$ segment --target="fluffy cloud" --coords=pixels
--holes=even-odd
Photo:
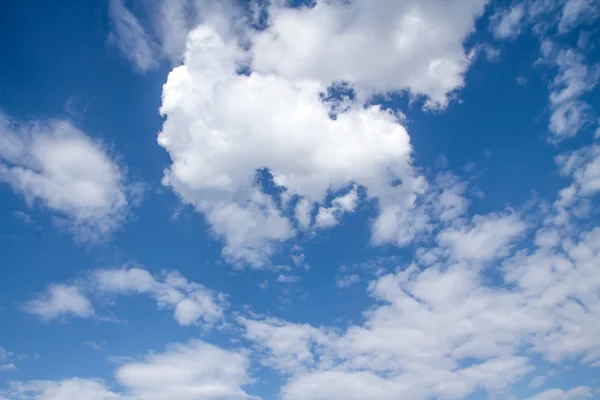
[[[364,313],[365,322],[345,328],[320,327],[271,319],[241,318],[247,340],[254,342],[261,361],[288,378],[280,393],[283,399],[386,399],[404,396],[413,399],[446,398],[466,398],[479,387],[491,393],[503,393],[535,369],[532,358],[539,355],[550,363],[561,363],[569,359],[588,366],[596,366],[600,359],[600,343],[597,338],[600,304],[600,283],[596,267],[600,262],[600,228],[585,230],[553,224],[543,215],[553,215],[556,210],[552,208],[542,210],[533,246],[514,252],[513,243],[524,234],[526,226],[516,214],[476,216],[468,220],[457,220],[440,230],[437,247],[429,250],[438,255],[435,262],[419,256],[411,266],[400,266],[396,272],[383,274],[369,285],[369,293],[376,304]],[[558,158],[563,171],[577,182],[590,160],[577,153]],[[590,397],[593,392],[588,387],[569,390],[553,389],[537,394],[533,399],[576,399]],[[490,268],[483,266],[492,261]]]
[[[186,64],[172,71],[164,88],[164,99],[161,111],[167,118],[158,141],[168,151],[173,161],[163,181],[206,215],[216,233],[225,239],[224,253],[232,262],[242,259],[260,267],[271,251],[269,241],[286,239],[294,234],[290,224],[272,198],[254,186],[256,170],[268,167],[276,184],[283,186],[290,196],[299,196],[314,202],[322,201],[330,188],[343,189],[354,181],[368,188],[368,195],[394,197],[415,190],[421,183],[413,174],[410,164],[410,143],[405,130],[394,115],[375,106],[365,108],[357,103],[334,120],[329,117],[329,108],[319,97],[327,87],[316,81],[289,81],[276,75],[254,72],[249,76],[237,74],[237,70],[245,55],[236,43],[222,37],[209,27],[202,26],[189,34]],[[389,183],[394,176],[404,182],[401,188],[392,188]]]
[[[338,224],[340,219],[344,213],[354,212],[358,202],[358,195],[357,188],[355,185],[348,193],[332,200],[332,205],[329,207],[320,207],[315,218],[315,227],[320,228],[326,228],[334,226]]]
[[[77,239],[88,241],[101,240],[120,227],[127,217],[130,206],[138,200],[141,193],[141,186],[127,182],[126,171],[113,160],[103,145],[87,136],[68,121],[57,120],[24,124],[15,123],[0,113],[0,182],[8,183],[14,191],[22,195],[31,207],[36,202],[48,208],[72,231]]]
[[[366,313],[364,324],[351,326],[343,333],[337,334],[332,330],[274,320],[240,320],[246,329],[246,338],[256,343],[264,363],[290,376],[282,391],[283,399],[384,399],[408,396],[413,399],[444,398],[464,398],[480,386],[491,392],[503,390],[533,370],[526,349],[539,353],[551,362],[577,359],[586,364],[593,364],[600,356],[600,345],[593,334],[597,329],[600,282],[594,274],[600,252],[597,229],[581,234],[576,242],[563,248],[550,251],[542,248],[532,252],[520,252],[506,259],[503,269],[504,279],[515,289],[509,290],[487,285],[484,273],[465,264],[451,264],[442,268],[432,267],[422,270],[415,265],[395,273],[382,276],[370,285],[370,294],[382,304]],[[578,389],[568,395],[559,390],[545,392],[533,398],[577,398]]]
[[[330,191],[336,192],[351,187],[364,187],[368,198],[377,198],[382,211],[374,226],[374,242],[406,244],[425,227],[421,218],[414,219],[411,212],[418,195],[425,190],[425,181],[412,169],[410,141],[400,116],[366,103],[372,94],[406,90],[413,96],[426,96],[431,107],[445,107],[448,103],[448,94],[464,85],[463,75],[471,63],[462,42],[473,31],[475,21],[484,8],[485,0],[455,0],[449,9],[440,1],[409,1],[398,3],[360,0],[349,3],[319,1],[312,7],[291,8],[275,2],[258,11],[268,17],[266,28],[259,30],[232,22],[237,12],[228,9],[221,18],[208,19],[189,32],[183,65],[172,70],[164,87],[161,113],[167,118],[157,141],[169,152],[173,164],[165,171],[163,182],[205,215],[216,235],[224,240],[224,256],[231,262],[263,267],[276,249],[276,244],[295,236],[295,226],[307,230],[313,221],[312,210],[315,204],[321,204],[314,218],[316,227],[329,227],[338,223],[341,214],[355,210],[356,196],[328,207],[322,204]],[[258,170],[267,171],[282,194],[280,198],[256,183]]]
[[[49,286],[46,292],[37,299],[32,300],[24,304],[23,308],[25,312],[39,317],[43,319],[48,320],[64,316],[73,316],[85,318],[90,317],[95,315],[94,309],[91,303],[78,287],[61,284]]]
[[[202,324],[207,327],[211,326],[221,318],[226,302],[223,295],[208,289],[199,283],[191,282],[175,271],[163,273],[155,278],[146,270],[135,267],[131,268],[95,270],[87,279],[79,281],[72,285],[51,285],[46,292],[37,299],[25,303],[24,310],[29,313],[48,320],[64,316],[90,317],[97,316],[91,302],[88,298],[104,295],[123,295],[144,294],[149,295],[156,299],[159,308],[167,308],[173,310],[175,320],[181,325]]]
[[[166,352],[148,356],[144,361],[131,363],[122,366],[116,373],[117,380],[131,392],[135,399],[146,400],[170,400],[174,399],[183,400],[237,400],[253,398],[246,393],[241,387],[252,382],[248,375],[247,371],[249,364],[247,357],[243,354],[231,351],[227,351],[201,341],[193,341],[187,344],[171,346]]]
[[[117,381],[125,388],[124,392],[113,391],[102,382],[96,380],[75,378],[62,381],[37,381],[12,383],[11,387],[5,394],[11,399],[68,400],[76,399],[95,400],[230,400],[255,399],[244,391],[241,387],[252,382],[247,372],[249,363],[247,357],[241,353],[223,350],[213,345],[200,341],[192,341],[188,343],[172,345],[165,352],[148,355],[144,360],[128,363],[120,367],[115,374]]]
[[[408,90],[414,95],[424,95],[428,97],[431,105],[443,106],[447,104],[447,94],[464,85],[463,75],[470,63],[462,44],[464,39],[474,30],[475,19],[483,12],[486,0],[454,0],[449,8],[443,1],[410,1],[396,2],[359,0],[348,3],[317,1],[313,7],[289,8],[272,5],[268,11],[270,15],[268,28],[253,35],[254,55],[253,68],[262,71],[271,71],[286,78],[296,80],[317,80],[326,85],[336,81],[347,81],[353,84],[361,96],[367,97],[372,93]]]
[[[94,273],[94,280],[99,290],[105,293],[121,294],[142,293],[148,294],[155,298],[159,307],[164,308],[172,308],[174,312],[174,317],[180,325],[189,325],[201,322],[207,325],[211,325],[221,318],[225,304],[223,295],[212,291],[198,283],[191,282],[176,272],[168,272],[163,274],[156,279],[147,271],[139,268],[100,270]]]
[[[449,248],[451,254],[456,260],[479,261],[483,262],[489,261],[506,254],[509,249],[509,245],[525,231],[526,225],[515,215],[508,215],[506,216],[493,214],[484,216],[479,215],[473,216],[471,226],[464,226],[459,228],[453,227],[448,228],[439,233],[437,239],[440,244]]]

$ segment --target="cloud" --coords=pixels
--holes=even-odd
[[[538,212],[534,244],[513,253],[514,242],[525,234],[526,225],[517,214],[492,214],[456,220],[446,227],[442,221],[441,233],[453,232],[448,238],[437,239],[439,247],[427,250],[438,255],[434,263],[417,256],[413,264],[383,274],[369,284],[369,293],[375,304],[364,313],[364,322],[346,327],[320,327],[268,318],[240,318],[247,339],[254,343],[258,359],[287,378],[280,392],[283,399],[384,399],[406,397],[413,399],[446,398],[465,398],[479,388],[495,393],[503,393],[536,369],[537,360],[540,356],[551,364],[559,364],[568,360],[590,366],[596,366],[600,359],[600,342],[597,337],[600,305],[600,281],[595,267],[600,261],[600,228],[582,229],[572,224],[568,229],[551,223],[544,216],[556,213],[555,205]],[[532,399],[576,399],[590,397],[590,389],[576,388],[571,390],[553,389],[538,394]],[[574,171],[585,170],[586,162],[579,162],[580,155],[560,157],[558,163],[566,175],[575,178]],[[544,382],[536,377],[530,384],[536,387]],[[481,264],[493,260],[493,266],[487,267]],[[442,256],[449,249],[451,257]]]
[[[501,39],[513,38],[519,35],[522,22],[525,16],[525,4],[518,4],[507,10],[498,11],[490,18],[491,28],[496,38]]]
[[[109,0],[109,16],[113,26],[113,30],[109,36],[109,41],[115,44],[118,48],[123,56],[128,59],[136,68],[143,72],[157,67],[161,56],[160,47],[145,30],[141,23],[130,10],[125,7],[122,0]]]
[[[330,227],[337,224],[342,214],[355,210],[357,199],[346,198],[353,203],[324,205],[327,193],[364,188],[368,199],[378,199],[381,212],[374,225],[374,243],[406,244],[425,227],[424,217],[413,217],[411,211],[427,184],[412,168],[410,139],[402,123],[404,117],[368,103],[372,95],[405,90],[413,97],[425,96],[428,107],[442,108],[448,105],[450,93],[464,86],[464,74],[471,63],[462,42],[474,31],[475,21],[483,11],[485,0],[455,0],[450,10],[437,2],[410,1],[394,4],[388,2],[360,0],[349,3],[319,1],[312,7],[289,8],[277,2],[255,11],[268,19],[263,28],[257,29],[234,8],[226,7],[206,13],[200,24],[188,33],[183,64],[172,70],[164,87],[161,113],[166,119],[157,141],[170,155],[172,162],[162,181],[205,216],[216,236],[224,241],[223,256],[231,263],[259,268],[266,267],[279,244],[296,236],[296,228],[308,229],[313,221],[312,211],[316,206],[315,227]],[[270,175],[278,195],[257,184],[257,170]],[[175,17],[178,38],[186,25],[185,19]],[[302,40],[298,42],[298,31],[303,31]],[[177,5],[170,11],[178,15]]]
[[[91,303],[78,287],[61,284],[50,285],[44,294],[40,295],[38,299],[31,300],[23,305],[23,310],[28,313],[39,317],[45,320],[49,320],[65,316],[71,316],[83,318],[91,317],[95,315],[94,309]]]
[[[247,371],[249,364],[248,359],[244,354],[232,351],[227,351],[210,344],[196,340],[188,343],[170,346],[166,352],[147,356],[144,361],[129,363],[118,369],[116,373],[117,380],[136,398],[142,400],[169,400],[173,399],[184,400],[237,400],[254,398],[246,393],[241,387],[252,382]]]
[[[13,362],[14,356],[15,356],[13,352],[8,351],[2,347],[0,345],[0,372],[3,371],[10,371],[15,370],[18,368],[16,366]]]
[[[540,393],[528,399],[529,400],[581,400],[593,397],[593,393],[591,388],[585,386],[581,386],[566,391],[562,389],[551,389]]]
[[[164,272],[155,278],[146,270],[135,267],[125,267],[116,269],[102,269],[93,271],[88,277],[77,282],[72,285],[59,284],[50,286],[47,291],[37,299],[25,303],[24,310],[29,313],[48,320],[64,316],[91,317],[97,316],[91,302],[88,298],[110,295],[135,295],[145,294],[155,298],[158,308],[165,308],[173,310],[175,320],[181,325],[188,325],[199,324],[209,328],[221,318],[226,304],[224,295],[211,290],[198,283],[190,282],[176,271]]]
[[[268,9],[269,19],[268,29],[254,33],[251,38],[254,45],[253,69],[260,71],[269,71],[291,80],[316,80],[325,85],[338,81],[347,81],[353,85],[361,97],[367,97],[371,94],[407,90],[413,95],[424,95],[428,97],[430,105],[444,107],[448,102],[447,94],[465,85],[463,75],[471,64],[463,46],[463,40],[473,32],[476,18],[483,12],[486,1],[480,0],[453,1],[452,7],[444,7],[442,3],[414,1],[395,2],[358,0],[350,3],[317,1],[313,7],[289,8],[279,6],[276,2]]]
[[[353,186],[351,190],[347,193],[345,195],[334,198],[330,207],[320,207],[315,219],[315,228],[329,228],[338,224],[343,214],[353,212],[355,211],[358,201],[358,196],[357,187]]]
[[[558,72],[551,85],[550,100],[552,111],[550,119],[550,129],[556,140],[574,136],[591,120],[591,109],[588,103],[580,99],[582,95],[592,90],[600,80],[600,64],[588,66],[584,57],[577,50],[569,49],[567,50],[559,50],[550,60],[558,67]]]
[[[273,251],[272,242],[283,241],[295,235],[291,223],[282,213],[286,205],[279,207],[271,197],[255,186],[257,169],[268,168],[274,182],[285,190],[288,198],[296,196],[315,202],[323,201],[329,189],[342,190],[355,182],[367,188],[369,197],[387,196],[391,203],[395,198],[419,189],[423,182],[412,172],[408,134],[395,115],[376,106],[365,107],[357,103],[334,120],[329,117],[329,107],[321,99],[319,94],[328,88],[315,81],[289,81],[276,75],[254,71],[250,76],[237,74],[237,69],[246,56],[236,42],[221,36],[208,26],[201,26],[189,34],[186,64],[172,71],[164,88],[164,99],[161,111],[167,118],[158,141],[169,153],[173,161],[162,181],[205,215],[215,233],[225,241],[223,253],[230,262],[243,261],[255,267],[264,266]],[[402,187],[392,187],[389,183],[394,176],[403,181]],[[301,216],[303,224],[309,219]],[[297,215],[307,215],[305,210]]]
[[[238,321],[245,329],[244,337],[249,340],[256,343],[258,351],[265,351],[259,358],[262,365],[271,367],[281,372],[294,373],[305,370],[315,364],[316,360],[312,352],[312,345],[315,340],[324,339],[325,335],[319,330],[307,324],[291,324],[275,319],[269,319],[262,321],[254,320],[239,316]]]
[[[454,258],[458,260],[477,261],[484,262],[489,261],[506,254],[509,249],[509,245],[516,239],[525,232],[526,227],[525,223],[520,220],[518,216],[513,214],[505,215],[490,214],[485,216],[479,215],[474,216],[470,225],[458,228],[454,227],[450,227],[440,232],[437,239],[440,244],[447,247]]]
[[[361,281],[360,276],[356,274],[350,274],[352,275],[347,275],[340,277],[336,280],[336,286],[340,288],[347,288]]]
[[[542,386],[546,381],[546,376],[540,375],[531,379],[530,384],[529,382],[528,387],[533,388],[538,388]]]
[[[75,398],[91,400],[229,400],[256,399],[245,392],[241,387],[253,382],[247,372],[249,364],[247,357],[242,353],[224,350],[202,341],[197,340],[182,344],[170,345],[163,353],[150,354],[141,361],[127,362],[116,370],[115,376],[120,385],[124,388],[124,393],[109,389],[104,382],[97,380],[76,378],[59,381],[45,381],[13,382],[7,393],[9,397],[17,399],[26,398],[49,400],[71,400]]]
[[[141,185],[128,181],[125,169],[116,163],[102,144],[90,138],[68,121],[56,120],[23,124],[11,121],[0,112],[0,181],[8,184],[18,193],[24,197],[29,206],[39,203],[53,212],[60,221],[81,241],[96,241],[105,239],[125,222],[131,207],[139,201],[141,193]]]
[[[210,326],[222,317],[225,304],[223,295],[210,290],[198,283],[190,282],[176,271],[164,273],[156,279],[148,271],[138,268],[123,268],[121,269],[98,270],[93,273],[93,281],[101,292],[117,294],[148,294],[155,298],[160,308],[171,308],[174,312],[174,317],[180,325],[190,325],[200,323]]]
[[[579,25],[585,22],[592,22],[600,16],[600,9],[594,1],[590,0],[568,0],[563,7],[562,13],[558,28],[560,33],[565,33],[570,31]]]
[[[568,0],[560,2],[543,0],[530,0],[516,3],[511,9],[496,11],[490,19],[491,27],[497,39],[515,38],[526,27],[530,27],[539,38],[541,43],[541,57],[536,63],[542,62],[556,70],[556,75],[549,86],[550,96],[550,112],[549,129],[551,134],[550,141],[556,143],[576,135],[593,121],[593,108],[582,98],[585,94],[593,90],[600,80],[600,65],[588,61],[581,50],[575,47],[571,48],[564,44],[564,35],[573,32],[583,24],[593,22],[600,17],[600,8],[591,0]]]
[[[117,400],[122,399],[122,397],[107,389],[102,382],[88,379],[73,378],[62,381],[52,382],[54,381],[34,381],[22,383],[13,383],[8,394],[10,399],[17,399],[28,398],[50,400],[69,400],[75,398],[84,398],[88,400]]]

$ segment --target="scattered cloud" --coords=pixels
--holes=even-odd
[[[361,280],[360,276],[357,274],[351,274],[349,275],[341,276],[336,279],[336,286],[340,288],[347,288],[351,286],[360,282]]]
[[[98,317],[89,299],[110,295],[136,295],[145,294],[155,298],[158,308],[165,308],[173,310],[174,319],[182,326],[197,324],[210,327],[222,317],[226,302],[224,295],[213,291],[196,282],[190,282],[176,271],[165,272],[155,277],[146,270],[140,268],[127,266],[119,269],[100,269],[92,272],[87,279],[83,279],[71,285],[61,284],[53,284],[38,299],[32,300],[24,304],[23,308],[26,312],[40,317],[45,320],[73,316],[85,318],[92,317]]]
[[[14,360],[15,356],[13,352],[8,351],[2,347],[0,345],[0,372],[5,371],[10,371],[18,369],[14,363]]]
[[[490,18],[491,28],[496,38],[503,39],[513,38],[519,35],[522,24],[522,21],[525,17],[525,11],[526,13],[525,5],[521,3],[516,5],[510,9],[498,11]]]
[[[476,261],[484,262],[492,260],[500,256],[506,255],[510,244],[526,231],[526,227],[525,223],[521,221],[518,215],[512,214],[504,215],[492,214],[487,216],[478,215],[474,216],[470,225],[458,228],[452,227],[447,228],[440,232],[437,238],[438,242],[449,249],[452,256],[457,260]]]

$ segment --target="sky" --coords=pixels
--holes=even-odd
[[[600,400],[600,2],[596,0],[61,0],[50,2],[23,0],[0,3],[0,400],[433,400]]]

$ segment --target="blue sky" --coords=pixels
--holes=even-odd
[[[572,400],[600,398],[600,231],[597,205],[600,188],[600,47],[600,7],[595,0],[513,0],[291,1],[133,0],[37,2],[26,0],[1,4],[0,129],[0,400],[185,400],[280,399],[286,400],[475,399]]]

